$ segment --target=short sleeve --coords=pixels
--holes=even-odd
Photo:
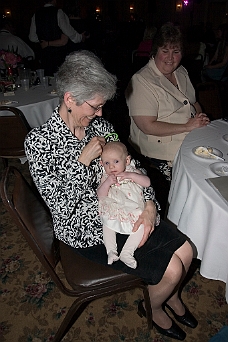
[[[129,83],[125,94],[127,103],[129,110],[129,114],[131,117],[136,116],[153,116],[157,117],[157,115],[159,108],[159,99],[153,86],[147,82],[147,80],[139,74],[135,74]]]

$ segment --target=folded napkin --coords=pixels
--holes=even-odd
[[[228,206],[228,176],[220,176],[222,177],[209,178],[205,180],[212,186],[212,187],[220,196],[226,203]]]

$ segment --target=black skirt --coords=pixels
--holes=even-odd
[[[154,231],[143,246],[135,251],[134,256],[137,261],[137,269],[132,269],[119,260],[111,265],[107,265],[107,253],[104,245],[99,245],[87,248],[75,248],[68,246],[71,248],[77,253],[93,261],[121,271],[125,273],[131,274],[141,278],[148,284],[153,285],[159,283],[163,276],[174,252],[184,244],[187,239],[185,235],[175,228],[172,227],[165,222],[161,220],[160,225],[156,227]],[[118,250],[119,253],[128,237],[129,236],[117,233],[116,235]]]

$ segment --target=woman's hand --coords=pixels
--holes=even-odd
[[[211,65],[209,64],[205,66],[205,69],[213,69],[214,67],[214,65]]]
[[[192,131],[193,129],[203,127],[209,124],[211,122],[205,113],[198,113],[200,114],[196,114],[194,118],[190,118],[188,122],[186,123],[186,127],[188,132]]]
[[[125,172],[118,173],[118,175],[117,175],[119,179],[119,181],[121,181],[125,179],[131,180],[134,175],[133,176],[134,172],[129,172],[123,171]]]
[[[157,213],[155,205],[153,201],[148,201],[145,203],[145,207],[144,210],[139,217],[139,218],[135,223],[132,231],[134,232],[138,230],[139,227],[142,223],[144,226],[144,234],[142,239],[138,247],[139,248],[144,245],[148,238],[154,230],[154,227]]]
[[[86,145],[82,151],[80,157],[78,158],[78,162],[79,161],[87,166],[89,166],[92,160],[96,159],[98,157],[102,154],[103,146],[104,146],[106,142],[104,137],[93,137],[90,142]]]

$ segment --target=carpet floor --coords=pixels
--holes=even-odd
[[[73,300],[65,296],[60,292],[47,274],[11,219],[0,200],[0,249],[1,253],[0,270],[0,342],[43,342],[52,341],[53,337]],[[86,342],[167,342],[175,341],[158,333],[155,329],[148,331],[146,319],[137,316],[137,304],[143,297],[142,290],[136,289],[97,300],[88,305],[63,340],[67,342],[75,341]],[[228,306],[225,299],[225,284],[220,281],[210,280],[201,276],[199,270],[199,263],[196,259],[192,265],[188,278],[182,292],[182,299],[199,322],[197,328],[193,329],[182,326],[187,335],[185,342],[207,342],[223,326],[228,324]],[[22,165],[19,161],[10,161],[10,165],[16,166],[29,179],[27,164]],[[0,169],[2,173],[2,164]]]

